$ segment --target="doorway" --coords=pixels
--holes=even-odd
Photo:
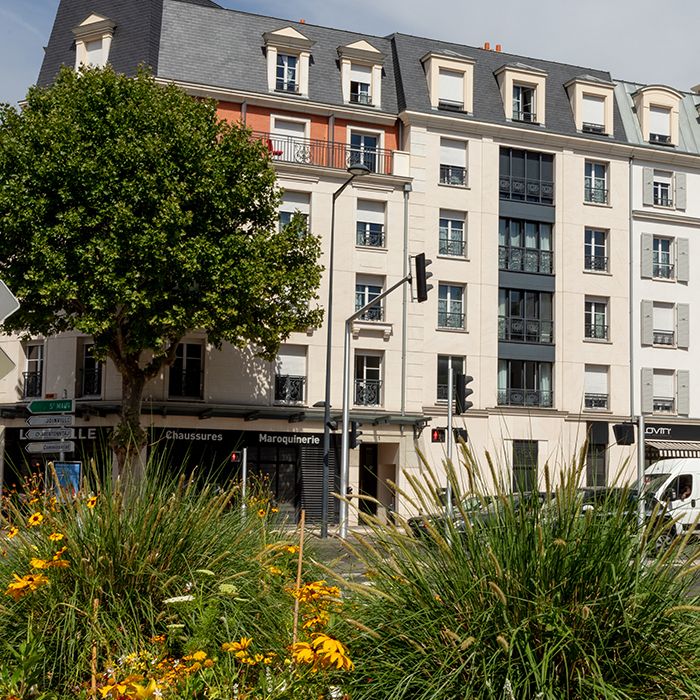
[[[360,451],[359,480],[359,495],[377,499],[378,491],[378,470],[377,466],[378,448],[377,444],[360,444]],[[368,500],[361,499],[359,503],[359,511],[376,517],[377,512],[377,502]]]

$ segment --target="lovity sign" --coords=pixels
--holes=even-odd
[[[685,441],[700,441],[700,425],[666,424],[645,424],[645,439]]]

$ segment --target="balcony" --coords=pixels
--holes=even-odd
[[[201,399],[203,391],[203,372],[200,368],[194,369],[177,370],[171,367],[169,381],[169,398],[178,398]]]
[[[585,323],[585,338],[600,340],[608,340],[609,334],[609,327],[607,324],[593,323]]]
[[[348,144],[315,139],[308,139],[289,136],[283,136],[272,134],[268,132],[253,132],[254,137],[261,140],[266,144],[273,161],[315,166],[345,170],[351,165],[361,163],[367,166],[371,172],[384,175],[393,174],[393,151],[377,148],[363,148],[353,147]]]
[[[442,311],[438,311],[438,327],[445,329],[464,329],[464,314],[460,312]]]
[[[439,254],[441,255],[457,257],[464,257],[465,251],[465,242],[462,240],[456,240],[448,238],[440,237],[439,242]]]
[[[440,173],[439,180],[440,184],[445,184],[455,186],[466,186],[466,168],[459,166],[440,164]]]
[[[666,145],[671,145],[671,135],[667,134],[649,133],[649,142],[653,144]]]
[[[97,365],[99,366],[88,369],[84,368],[80,370],[79,383],[79,396],[83,397],[90,396],[100,396],[102,391],[102,365]]]
[[[584,398],[584,405],[586,409],[601,410],[608,410],[608,394],[592,393],[585,393]]]
[[[665,193],[655,193],[653,197],[653,202],[654,206],[673,208],[673,201],[669,194]]]
[[[608,256],[586,255],[584,259],[584,267],[586,271],[607,272],[608,270]]]
[[[590,133],[594,134],[605,135],[606,133],[605,126],[602,124],[583,122],[582,125],[582,131],[586,133]]]
[[[375,321],[384,321],[384,310],[382,306],[375,306],[367,309],[357,320],[374,322]],[[368,300],[362,304],[367,303],[372,300]],[[356,311],[357,310],[362,307],[357,307]]]
[[[670,263],[662,263],[654,262],[652,268],[652,276],[656,278],[667,279],[674,279],[674,265]]]
[[[675,332],[673,331],[653,330],[653,345],[670,346],[675,346]]]
[[[381,394],[382,380],[371,380],[355,379],[354,401],[355,405],[368,406],[376,406],[381,404]]]
[[[588,203],[601,204],[603,205],[608,204],[608,189],[605,187],[587,183],[585,186],[584,197],[584,201]]]
[[[534,319],[525,319],[513,317],[499,316],[498,336],[500,341],[552,344],[553,340],[553,321]]]
[[[512,120],[515,121],[530,123],[537,123],[537,118],[535,113],[531,110],[514,110],[513,113]]]
[[[23,379],[23,398],[34,398],[42,396],[42,373],[39,371],[28,371],[22,373]]]
[[[304,401],[305,381],[305,376],[279,375],[275,375],[275,401],[289,403],[300,403]]]
[[[536,390],[510,388],[499,390],[497,399],[498,405],[551,408],[553,405],[553,392],[545,390]]]
[[[362,222],[358,222],[356,232],[356,245],[361,246],[383,248],[385,244],[384,227],[380,224],[370,224]]]
[[[278,78],[276,81],[275,91],[282,92],[290,94],[299,94],[299,86],[295,80],[286,80]]]
[[[547,181],[530,179],[517,177],[501,176],[499,179],[499,194],[501,199],[529,202],[552,205],[554,196],[554,183]]]
[[[671,414],[675,413],[675,398],[659,397],[653,397],[653,413],[666,413]]]
[[[453,101],[440,98],[438,102],[438,109],[442,110],[458,112],[464,112],[464,102]]]
[[[509,246],[499,246],[499,269],[503,270],[542,274],[552,274],[553,268],[553,253],[549,251],[528,248]]]

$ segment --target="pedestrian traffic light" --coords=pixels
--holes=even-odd
[[[453,428],[453,433],[454,441],[457,442],[462,441],[466,443],[468,439],[468,432],[466,428]]]
[[[473,390],[468,386],[473,380],[473,376],[457,373],[455,378],[456,388],[455,414],[459,415],[465,412],[474,405],[472,402],[467,400],[467,397],[473,394]]]
[[[363,434],[358,428],[361,424],[357,421],[351,421],[350,426],[350,430],[349,449],[355,449],[360,445],[359,436]]]
[[[416,299],[419,302],[423,302],[427,300],[428,291],[434,287],[427,283],[427,279],[432,277],[432,273],[427,271],[427,267],[432,264],[431,260],[426,259],[425,253],[421,253],[415,256],[415,277],[416,287],[415,285]]]
[[[431,428],[431,443],[444,443],[446,440],[446,428]]]
[[[243,455],[242,451],[233,451],[231,454],[231,463],[240,464],[242,463],[243,459]]]

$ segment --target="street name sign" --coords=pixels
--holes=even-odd
[[[66,413],[72,413],[74,410],[74,403],[72,399],[52,399],[50,400],[34,400],[29,403],[27,407],[30,413],[35,414]]]
[[[75,443],[72,441],[53,441],[49,442],[40,442],[28,443],[25,447],[25,451],[31,454],[44,454],[49,453],[72,452],[75,450]]]
[[[59,427],[57,428],[50,428],[30,429],[26,431],[26,438],[29,440],[60,440],[74,438],[75,434],[73,428],[65,427]]]
[[[74,415],[35,415],[26,419],[26,424],[31,427],[66,427],[74,425],[75,417]]]

